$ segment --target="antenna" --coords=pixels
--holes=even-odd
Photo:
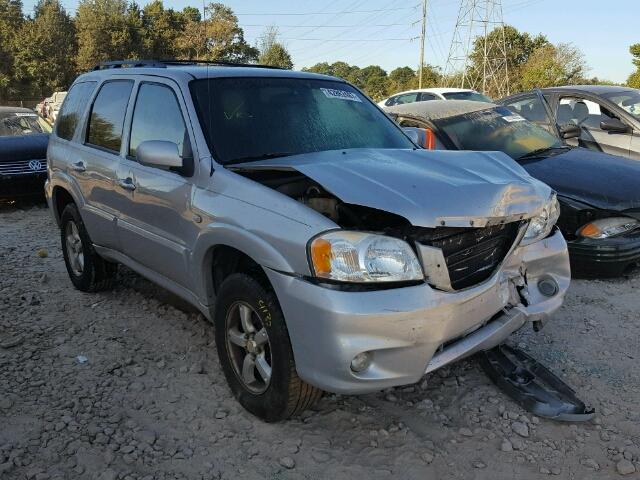
[[[445,80],[447,86],[473,89],[495,98],[500,98],[510,94],[509,87],[506,41],[501,0],[461,0],[460,7],[445,70]]]

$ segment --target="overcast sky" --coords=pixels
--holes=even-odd
[[[323,61],[333,62],[339,60],[362,66],[377,64],[389,71],[398,66],[408,65],[415,68],[419,61],[419,42],[421,7],[421,0],[317,0],[313,1],[269,0],[230,0],[223,2],[234,10],[249,42],[254,44],[267,25],[277,25],[282,39],[291,53],[297,69]],[[640,0],[619,0],[612,2],[597,0],[503,0],[504,20],[519,29],[533,34],[545,33],[552,42],[572,43],[582,51],[590,67],[589,75],[624,83],[634,69],[628,49],[631,44],[640,42]],[[459,0],[429,0],[425,62],[443,67],[445,65],[459,8]],[[181,10],[186,4],[202,8],[202,0],[164,0],[165,6]],[[73,12],[77,6],[77,0],[62,0],[63,5]],[[32,9],[36,0],[23,0],[27,13]],[[144,5],[146,0],[137,0]]]

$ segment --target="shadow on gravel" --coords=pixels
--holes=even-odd
[[[45,198],[43,194],[36,194],[29,196],[21,197],[17,199],[0,197],[0,213],[13,211],[21,209],[30,209],[34,207],[45,207],[47,206]]]

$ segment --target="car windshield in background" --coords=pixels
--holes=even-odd
[[[36,114],[35,113],[21,112],[11,112],[9,113],[0,113],[0,136],[18,136],[43,133],[51,133],[51,128],[47,122]]]
[[[493,103],[493,101],[488,97],[480,93],[471,91],[464,91],[460,92],[449,92],[441,94],[448,100],[467,100],[484,102],[489,103]]]
[[[501,151],[516,159],[530,154],[535,151],[542,151],[548,149],[559,148],[563,146],[560,140],[539,126],[528,121],[504,106],[494,108],[448,118],[436,121],[436,125],[443,130],[460,149],[467,150],[490,151]]]
[[[618,92],[605,94],[601,95],[616,104],[639,120],[640,118],[640,90],[626,90]]]
[[[193,81],[190,86],[194,102],[212,154],[221,164],[226,164],[313,152],[362,148],[415,148],[397,126],[356,89],[345,83],[310,79],[288,78],[242,77],[238,78],[218,78]]]

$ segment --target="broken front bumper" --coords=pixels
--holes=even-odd
[[[330,392],[356,394],[417,382],[424,374],[479,351],[492,348],[528,322],[543,322],[560,307],[570,281],[570,270],[566,242],[557,230],[548,238],[528,246],[516,248],[496,273],[488,280],[479,285],[460,291],[448,292],[437,290],[426,284],[395,289],[372,291],[340,291],[317,285],[300,278],[268,270],[268,274],[278,296],[287,324],[299,376],[307,382]],[[361,352],[370,352],[372,361],[368,368],[357,374],[350,369],[352,359]],[[539,285],[545,281],[558,287],[552,292]]]

